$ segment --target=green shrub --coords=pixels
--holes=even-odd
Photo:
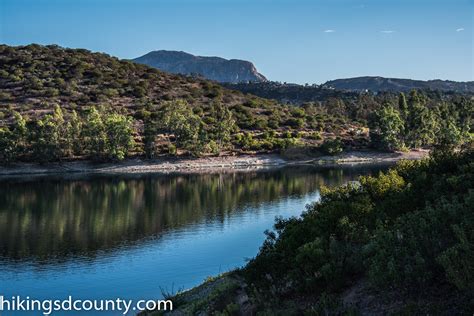
[[[320,147],[321,152],[325,154],[332,155],[336,155],[342,153],[344,149],[342,141],[340,139],[336,138],[337,139],[331,139],[325,140],[321,146]]]
[[[309,139],[317,140],[321,140],[322,138],[322,136],[320,132],[317,131],[310,133],[308,136]]]
[[[129,151],[134,145],[132,122],[130,118],[123,115],[115,114],[109,114],[105,120],[105,132],[107,136],[106,151],[108,158],[112,160],[123,160],[127,156]]]
[[[303,118],[290,118],[286,120],[285,125],[294,128],[302,128],[304,126],[304,122],[305,123]]]
[[[175,156],[177,155],[177,147],[173,144],[169,143],[171,144],[168,144],[168,154]]]
[[[271,297],[282,297],[297,293],[308,294],[313,297],[323,293],[336,294],[354,282],[354,278],[368,278],[376,290],[383,292],[389,287],[413,293],[422,289],[451,286],[450,290],[466,300],[474,300],[474,214],[472,210],[474,203],[474,154],[472,150],[461,154],[447,153],[435,154],[430,160],[403,162],[387,172],[375,176],[361,177],[358,182],[353,182],[341,187],[321,190],[321,200],[308,206],[302,216],[285,219],[278,218],[272,231],[266,232],[267,237],[256,258],[251,260],[243,271],[244,278],[261,293],[266,293]]]

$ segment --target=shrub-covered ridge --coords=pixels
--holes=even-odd
[[[23,161],[45,162],[75,159],[120,160],[128,156],[153,157],[158,155],[205,154],[219,154],[223,152],[264,152],[285,150],[289,147],[302,146],[329,154],[336,154],[345,149],[356,150],[370,146],[390,151],[432,146],[442,144],[448,147],[457,147],[473,139],[474,100],[468,96],[449,93],[412,91],[408,96],[389,93],[377,95],[368,93],[350,94],[335,92],[316,102],[308,102],[298,106],[291,106],[224,88],[213,82],[179,75],[168,74],[146,66],[81,49],[69,49],[56,46],[33,45],[14,47],[0,44],[0,163]]]
[[[300,218],[280,219],[275,223],[275,231],[270,232],[257,257],[251,260],[243,271],[248,283],[253,286],[255,300],[261,310],[277,310],[278,302],[291,301],[295,298],[305,298],[309,301],[302,309],[318,314],[328,297],[335,297],[361,280],[368,280],[375,292],[382,295],[396,289],[403,310],[407,301],[414,300],[422,293],[439,292],[445,304],[440,307],[439,297],[431,296],[431,302],[421,304],[414,309],[415,313],[426,313],[431,303],[436,305],[440,314],[468,314],[474,310],[474,156],[472,151],[462,153],[436,153],[428,160],[402,162],[392,169],[375,177],[361,177],[359,181],[338,188],[325,190],[320,201],[310,205]],[[334,303],[331,311],[336,314],[343,310],[342,306]]]
[[[62,159],[90,158],[113,159],[134,156],[189,153],[196,155],[219,152],[226,150],[265,151],[279,150],[295,142],[296,135],[304,143],[320,144],[323,138],[334,138],[352,130],[359,131],[344,138],[365,145],[367,136],[366,130],[359,124],[346,121],[313,106],[303,109],[280,104],[274,101],[226,89],[212,81],[165,73],[153,68],[82,49],[68,49],[53,45],[47,46],[33,45],[13,47],[0,44],[0,131],[2,135],[0,157],[0,162],[23,161],[56,161]],[[62,137],[54,137],[59,125],[71,125],[83,144],[87,144],[91,135],[84,131],[89,128],[91,113],[97,110],[100,115],[94,122],[107,124],[107,116],[116,115],[115,119],[124,122],[121,126],[133,136],[133,144],[127,139],[117,136],[118,129],[111,128],[102,142],[105,150],[113,138],[118,138],[122,151],[97,155],[85,146],[76,145],[76,151],[72,153],[62,139],[68,134],[66,130],[61,131]],[[60,148],[55,155],[36,155],[34,147],[46,147],[50,145]],[[10,144],[19,142],[24,151],[13,151]],[[46,144],[37,138],[52,138]],[[17,129],[18,123],[24,124],[26,129]],[[61,111],[61,118],[55,115],[58,107]],[[224,138],[219,138],[224,131]]]

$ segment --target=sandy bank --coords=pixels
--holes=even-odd
[[[369,163],[392,162],[403,159],[420,159],[428,155],[428,151],[413,151],[401,153],[387,153],[371,151],[358,151],[356,152],[348,152],[334,156],[309,157],[293,160],[288,159],[280,155],[272,154],[231,156],[196,158],[166,158],[150,160],[131,159],[116,163],[96,163],[81,161],[66,162],[46,164],[42,165],[33,163],[20,163],[5,167],[0,167],[0,176],[5,176],[37,174],[80,173],[145,173],[198,172],[216,171],[228,169],[250,169],[277,166],[305,164],[344,164]]]

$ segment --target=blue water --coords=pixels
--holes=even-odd
[[[298,167],[252,172],[203,175],[146,175],[129,177],[111,176],[76,178],[50,177],[27,180],[11,179],[0,181],[0,294],[6,298],[16,295],[38,299],[63,299],[70,295],[77,299],[159,299],[164,291],[170,293],[197,285],[206,278],[245,265],[246,259],[255,256],[265,237],[264,230],[272,228],[276,216],[299,216],[307,204],[318,199],[321,184],[332,186],[356,179],[357,175],[371,173],[383,167],[368,167],[324,168]],[[119,312],[85,312],[81,315],[117,315]],[[20,312],[4,315],[28,315]]]

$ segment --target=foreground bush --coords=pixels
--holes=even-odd
[[[267,238],[256,258],[250,261],[243,274],[261,295],[269,297],[313,296],[325,293],[338,293],[360,279],[366,280],[381,292],[393,287],[408,295],[432,288],[449,288],[451,292],[465,298],[463,308],[468,310],[474,308],[474,156],[472,151],[461,153],[448,153],[436,154],[428,160],[402,162],[392,169],[375,177],[361,177],[358,181],[338,188],[323,190],[321,200],[309,206],[300,218],[277,219],[274,232],[267,232]]]

